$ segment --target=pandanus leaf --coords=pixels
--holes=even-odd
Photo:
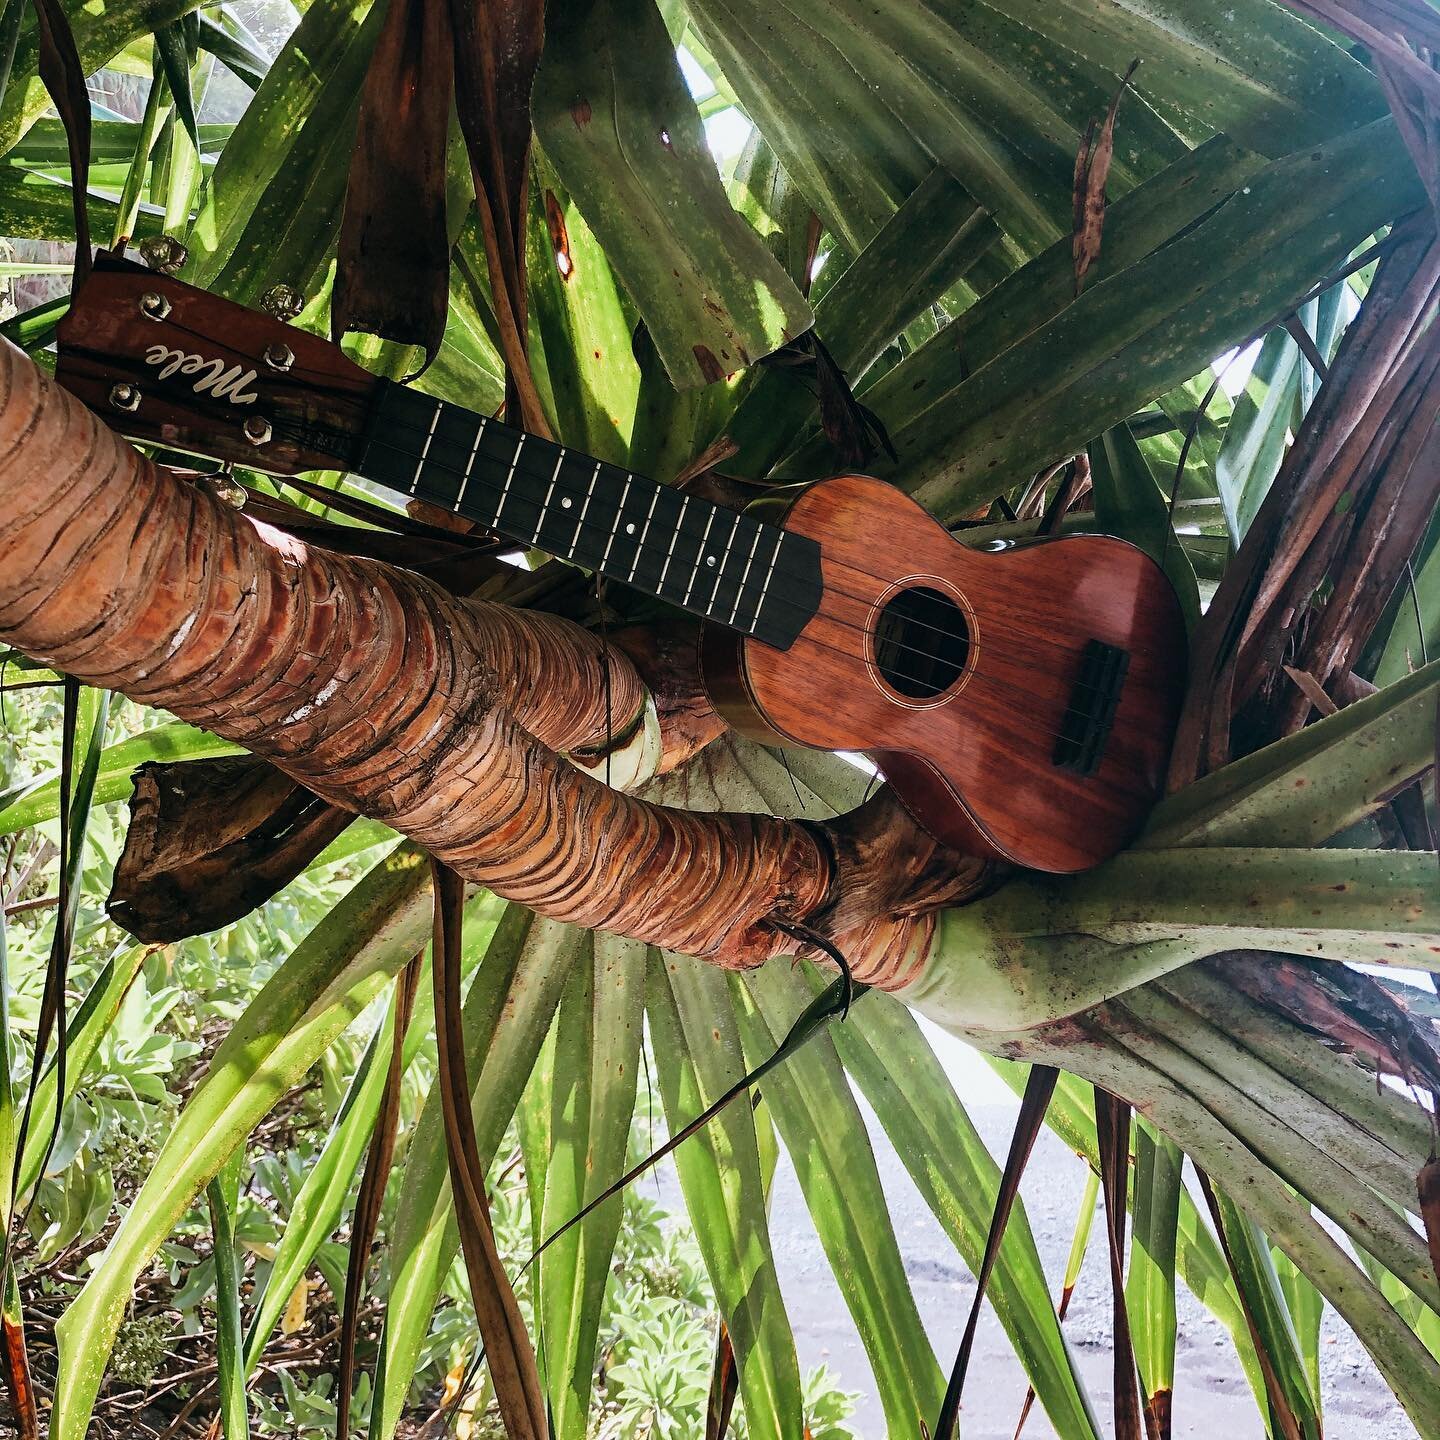
[[[467,1071],[473,1087],[478,1154],[483,1162],[492,1159],[516,1108],[585,938],[569,927],[536,918],[519,906],[508,906],[498,925],[466,995],[463,1017]],[[459,1247],[459,1232],[453,1215],[439,1094],[432,1091],[410,1136],[404,1174],[395,1214],[388,1231],[390,1259],[387,1311],[375,1381],[371,1433],[379,1440],[390,1440],[401,1418],[435,1305]]]
[[[645,320],[672,382],[678,389],[707,384],[752,363],[808,329],[813,317],[804,299],[750,227],[732,209],[704,141],[704,132],[653,0],[599,0],[550,12],[545,55],[536,80],[534,115],[539,139]]]
[[[281,50],[240,121],[208,181],[193,225],[185,238],[191,254],[183,279],[252,304],[269,286],[280,281],[306,292],[330,250],[340,213],[360,87],[383,16],[365,0],[320,0],[309,7]]]
[[[539,1211],[541,1236],[550,1234],[596,1195],[623,1169],[634,1108],[644,1020],[646,954],[644,945],[597,934],[591,958],[576,965],[556,1019],[543,1199]],[[584,1440],[593,1403],[593,1378],[603,1302],[624,1203],[617,1194],[547,1250],[539,1264],[540,1325],[544,1338],[543,1355],[555,1440]]]
[[[171,1131],[99,1267],[56,1325],[61,1359],[52,1426],[53,1440],[80,1440],[87,1432],[95,1396],[136,1278],[191,1203],[259,1121],[299,1079],[325,1048],[362,1013],[388,980],[423,944],[431,915],[423,857],[406,846],[381,862],[316,926],[262,990],[220,1045],[206,1074]]]
[[[1134,1127],[1133,1228],[1124,1296],[1141,1384],[1147,1431],[1153,1440],[1168,1440],[1171,1434],[1177,1331],[1175,1289],[1175,1268],[1183,1153],[1139,1116]]]
[[[942,1392],[940,1371],[924,1331],[906,1275],[861,1113],[852,1095],[831,1035],[815,1036],[794,1059],[777,1068],[763,1083],[767,1106],[795,1168],[814,1223],[865,1347],[891,1433],[915,1432],[937,1412]],[[736,1012],[748,1062],[753,1064],[769,1055],[783,1039],[792,1020],[813,997],[802,979],[780,967],[768,966],[746,978]],[[851,1013],[858,1016],[868,999]]]
[[[991,1156],[913,1014],[891,997],[875,994],[833,1033],[834,1043],[847,1070],[871,1106],[921,1194],[973,1274],[979,1270],[998,1190],[1001,1169]],[[1022,1201],[1018,1196],[995,1263],[988,1291],[989,1300],[1016,1351],[1052,1424],[1065,1440],[1096,1440],[1102,1434],[1072,1357],[1060,1333],[1038,1251]]]
[[[747,1106],[733,1104],[676,1151],[675,1161],[686,1203],[736,1355],[740,1391],[751,1433],[766,1440],[801,1440],[802,1400],[794,1342],[775,1271],[754,1118]],[[679,1129],[745,1074],[740,1034],[723,974],[688,958],[654,954],[649,967],[647,1011],[659,1085],[670,1129]]]
[[[210,1215],[216,1278],[216,1344],[220,1431],[225,1440],[248,1440],[250,1432],[243,1341],[241,1288],[243,1267],[234,1241],[244,1152],[238,1149],[205,1188]]]
[[[252,1374],[297,1285],[301,1283],[322,1244],[334,1233],[353,1190],[384,1094],[397,1017],[394,994],[385,1018],[368,1043],[321,1150],[310,1167],[293,1203],[263,1287],[254,1297],[254,1307],[245,1342],[245,1371]],[[407,1069],[432,1026],[432,1001],[428,983],[417,988],[417,1013],[407,1034],[402,1063]]]

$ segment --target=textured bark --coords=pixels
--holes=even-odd
[[[260,757],[147,764],[137,772],[124,848],[115,870],[107,911],[129,934],[148,943],[165,943],[216,930],[245,916],[297,877],[354,819],[352,812],[327,803]],[[610,782],[609,757],[634,745],[634,730],[645,717],[613,713],[615,700],[628,707],[637,684],[623,657],[631,652],[658,715],[661,746],[658,762],[638,752],[634,764],[650,761],[659,775],[685,763],[725,729],[699,684],[696,624],[687,623],[655,630],[638,629],[614,635],[609,656],[613,669],[612,722],[619,724],[607,746],[604,734],[579,742],[569,758]],[[478,578],[514,583],[527,576],[469,544],[450,543],[434,534],[401,534],[337,524],[282,501],[197,476],[189,477],[231,503],[237,495],[247,514],[324,548],[393,562],[426,575],[454,594],[468,594]],[[511,674],[506,696],[510,701],[526,677]]]
[[[829,823],[823,831],[834,855],[835,879],[827,906],[809,921],[837,937],[857,980],[888,991],[901,990],[917,978],[929,958],[938,912],[943,908],[976,899],[994,885],[1004,868],[947,850],[915,825],[888,787],[855,810]]]
[[[561,619],[454,599],[423,577],[376,562],[308,547],[147,463],[8,345],[0,355],[0,629],[5,641],[79,678],[161,707],[261,754],[332,803],[378,818],[413,838],[470,880],[563,921],[613,931],[730,965],[755,964],[790,945],[764,923],[773,912],[801,919],[825,912],[866,951],[857,958],[865,971],[912,967],[928,921],[863,913],[845,898],[883,847],[876,833],[849,851],[812,827],[760,815],[698,815],[657,806],[614,791],[553,753],[605,734],[606,719],[635,714],[644,693],[630,666],[609,660],[597,638]],[[937,848],[907,827],[900,838],[916,874],[937,859]],[[961,869],[972,889],[986,871],[977,862]]]
[[[664,774],[689,762],[700,750],[724,733],[727,726],[712,706],[700,680],[699,629],[692,621],[672,624],[627,629],[613,636],[616,647],[631,659],[655,703],[661,731],[662,753],[657,773]]]
[[[165,943],[216,930],[247,915],[297,877],[354,819],[353,813],[325,801],[260,757],[251,756],[145,765],[136,773],[124,848],[116,865],[107,910],[130,935],[148,943]],[[610,658],[621,705],[628,704],[636,683],[623,658],[630,646],[657,713],[661,749],[657,760],[651,753],[647,737],[636,734],[645,716],[620,714],[608,745],[604,735],[586,739],[569,751],[569,759],[613,784],[632,776],[638,766],[661,776],[686,763],[725,729],[699,685],[696,651],[697,626],[689,624],[660,633],[637,629],[614,636]],[[377,536],[400,545],[426,542],[330,524],[319,537]],[[280,506],[280,526],[293,535],[298,529]],[[524,677],[511,674],[506,694],[513,694]],[[411,567],[439,579],[434,570],[412,563]],[[385,555],[344,546],[345,553]],[[261,507],[244,505],[253,520]]]

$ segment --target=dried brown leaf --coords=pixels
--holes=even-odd
[[[1054,1067],[1032,1065],[1000,1182],[976,1286],[976,1292],[934,1433],[934,1440],[956,1440],[962,1394],[988,1282],[996,1262],[1023,1174],[1049,1106],[1060,1073]]]
[[[722,1320],[718,1329],[706,1417],[705,1440],[723,1440],[729,1429],[730,1421],[738,1391],[738,1372],[733,1345],[728,1328]]]
[[[91,140],[91,110],[85,72],[65,9],[57,0],[34,0],[38,49],[38,71],[63,123],[72,175],[85,176],[89,171]],[[75,229],[75,251],[72,289],[77,289],[90,272],[93,254],[89,223],[88,198],[84,185],[73,185],[72,198]]]
[[[1078,152],[1073,179],[1072,238],[1076,295],[1081,292],[1086,274],[1099,256],[1104,222],[1108,173],[1113,159],[1115,126],[1119,103],[1140,61],[1136,58],[1128,67],[1097,136],[1093,120],[1087,129]]]
[[[1322,716],[1326,716],[1338,713],[1339,708],[1314,676],[1308,672],[1286,664],[1282,669]]]
[[[477,1322],[503,1422],[510,1440],[547,1440],[546,1413],[533,1349],[495,1240],[471,1107],[461,1016],[460,970],[464,882],[448,867],[432,861],[435,896],[433,968],[439,1067],[436,1083],[440,1090],[454,1206]]]
[[[336,338],[349,330],[362,330],[397,342],[424,347],[426,367],[438,353],[446,324],[451,250],[446,213],[446,156],[453,72],[448,0],[391,0],[362,91],[358,126],[340,234],[331,326]]]
[[[457,114],[469,153],[502,353],[508,372],[506,415],[518,416],[526,429],[548,438],[549,429],[526,354],[526,287],[524,232],[531,132],[530,97],[544,37],[544,0],[499,0],[483,5],[451,0]]]
[[[211,931],[244,916],[288,884],[355,818],[352,813],[332,806],[258,757],[239,756],[212,760],[143,765],[136,773],[125,847],[115,869],[107,910],[113,920],[138,939],[157,944]]]
[[[1169,1388],[1163,1388],[1144,1398],[1144,1418],[1150,1440],[1170,1440],[1173,1432],[1173,1391]]]
[[[1124,1291],[1124,1268],[1130,1152],[1131,1112],[1129,1104],[1097,1088],[1094,1095],[1099,1161],[1105,1215],[1113,1299],[1114,1413],[1115,1440],[1142,1440],[1141,1415],[1137,1390],[1137,1370]]]
[[[1237,1283],[1236,1290],[1262,1374],[1272,1418],[1279,1428],[1281,1440],[1305,1440],[1302,1428],[1277,1374],[1269,1351],[1262,1339],[1244,1287]],[[1211,1217],[1212,1224],[1231,1272],[1235,1274],[1235,1264],[1218,1201],[1208,1175],[1196,1166],[1196,1174]]]
[[[1298,728],[1312,707],[1283,681],[1282,663],[1307,671],[1324,686],[1353,669],[1355,648],[1400,580],[1413,548],[1417,514],[1433,509],[1440,480],[1425,447],[1440,445],[1432,424],[1440,399],[1440,355],[1423,331],[1423,321],[1440,293],[1440,253],[1431,216],[1420,212],[1395,226],[1360,314],[1347,330],[1314,405],[1310,407],[1279,472],[1192,640],[1190,685],[1172,756],[1169,786],[1177,788],[1243,753]],[[1298,626],[1315,614],[1314,595],[1328,579],[1329,596],[1318,621],[1297,637]]]
[[[36,1395],[31,1375],[23,1322],[7,1314],[0,1318],[0,1329],[3,1333],[3,1342],[0,1347],[12,1413],[15,1421],[18,1440],[39,1440],[39,1421]]]
[[[423,954],[414,956],[396,981],[395,1022],[387,1077],[353,1215],[342,1316],[338,1373],[336,1436],[349,1437],[361,1306],[369,1255],[381,1219],[381,1208],[394,1157],[398,1127],[403,1073],[403,1049],[413,1011]]]
[[[1432,1156],[1421,1169],[1417,1177],[1417,1194],[1429,1252],[1436,1277],[1440,1281],[1440,1159]]]

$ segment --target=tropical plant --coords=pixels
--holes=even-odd
[[[1136,847],[1079,879],[1007,875],[936,846],[842,757],[770,751],[725,735],[694,687],[693,641],[658,610],[557,562],[499,565],[480,539],[415,524],[342,475],[285,488],[250,472],[194,484],[146,465],[43,377],[64,294],[7,321],[0,431],[0,632],[17,652],[6,678],[64,687],[60,773],[8,798],[0,829],[50,834],[57,894],[41,995],[1,1021],[0,1171],[12,1231],[54,1214],[51,1133],[92,1066],[141,1076],[151,1052],[124,1039],[144,949],[123,948],[65,1013],[91,834],[139,774],[109,913],[145,939],[211,930],[306,875],[324,903],[223,1037],[161,1140],[117,1230],[59,1320],[50,1435],[80,1440],[122,1338],[136,1374],[155,1336],[125,1330],[137,1282],[196,1212],[209,1228],[217,1379],[204,1413],[231,1440],[257,1419],[397,1434],[444,1294],[465,1296],[486,1347],[483,1391],[512,1435],[588,1433],[645,1035],[672,1133],[766,1068],[758,1106],[732,1102],[674,1150],[679,1179],[723,1327],[705,1391],[706,1430],[799,1440],[807,1406],[767,1227],[768,1175],[783,1144],[865,1346],[891,1434],[952,1433],[963,1363],[947,1386],[917,1313],[853,1086],[864,1096],[1002,1320],[1057,1434],[1108,1434],[1080,1384],[1014,1187],[1042,1115],[1096,1168],[1114,1285],[1116,1436],[1169,1435],[1178,1276],[1232,1334],[1270,1436],[1320,1436],[1317,1318],[1327,1302],[1351,1325],[1421,1434],[1440,1434],[1440,1186],[1431,1122],[1440,1071],[1427,990],[1359,966],[1435,970],[1440,934],[1426,778],[1435,765],[1437,582],[1437,12],[1424,0],[896,3],[598,0],[558,7],[312,0],[272,58],[229,6],[41,3],[39,23],[5,10],[0,232],[27,239],[183,237],[183,278],[250,304],[281,282],[308,298],[299,324],[387,335],[349,343],[371,367],[472,407],[496,408],[580,450],[728,497],[865,463],[984,544],[1058,530],[1122,534],[1165,564],[1192,622],[1191,684],[1165,799]],[[373,1010],[383,1010],[314,1164],[265,1184],[293,1190],[267,1278],[236,1263],[248,1138]],[[659,1375],[662,1355],[701,1350],[685,1308],[653,1297],[620,1330],[618,1434],[700,1413],[695,1378]],[[1027,1095],[1010,1162],[993,1163],[911,1014],[925,1014],[998,1059]],[[341,1306],[337,1381],[249,1393],[255,1367],[297,1286],[318,1265]],[[43,72],[67,115],[62,10],[80,68],[149,76],[143,114],[99,114],[87,169],[47,110]],[[497,1241],[507,1199],[495,1165],[514,1121],[537,1259],[521,1281]],[[5,1275],[5,1351],[21,1429],[39,1423],[22,1344],[35,1249]],[[705,145],[701,109],[754,127],[725,180]],[[203,126],[201,98],[221,66],[254,94],[237,115]],[[176,714],[108,745],[110,691]],[[386,1303],[371,1376],[356,1375],[370,1282]],[[696,106],[676,54],[710,89]]]

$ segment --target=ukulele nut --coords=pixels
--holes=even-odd
[[[165,320],[171,311],[172,306],[168,298],[158,292],[146,291],[140,298],[139,307],[143,315],[157,322]]]
[[[141,404],[142,394],[139,387],[128,382],[119,382],[112,386],[108,398],[113,407],[125,413],[135,413]]]
[[[256,415],[246,420],[243,426],[243,432],[247,440],[253,445],[259,447],[269,442],[273,434],[273,430],[271,424],[265,417]]]
[[[273,370],[283,373],[288,372],[293,366],[295,362],[295,355],[287,344],[276,342],[269,345],[264,352],[265,363]]]

